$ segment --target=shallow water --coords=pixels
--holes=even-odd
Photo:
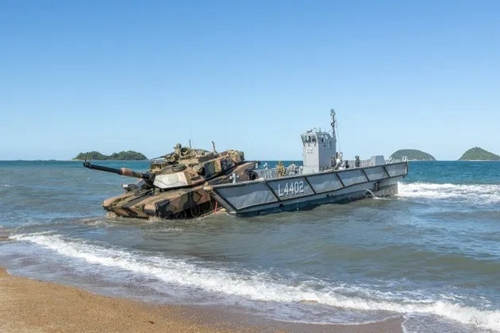
[[[376,321],[402,314],[406,318],[404,327],[407,332],[434,331],[465,332],[500,331],[500,162],[410,162],[410,175],[399,185],[400,192],[396,197],[364,200],[342,205],[327,205],[304,211],[238,219],[223,213],[195,220],[149,222],[132,219],[108,219],[100,206],[103,199],[121,193],[121,183],[131,182],[129,178],[86,169],[78,162],[0,161],[0,229],[10,234],[10,241],[0,243],[0,265],[7,267],[11,273],[73,285],[100,293],[162,303],[203,304],[227,306],[277,320],[313,323],[356,323]],[[140,170],[148,168],[146,162],[126,162],[125,166]],[[104,162],[111,167],[123,166],[121,162]]]

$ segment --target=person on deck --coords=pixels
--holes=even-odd
[[[285,175],[285,168],[282,161],[279,161],[276,169],[278,177],[281,177]]]

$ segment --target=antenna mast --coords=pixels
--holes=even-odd
[[[335,129],[336,121],[335,116],[336,114],[334,110],[335,109],[331,109],[331,120],[332,132],[332,136],[335,140],[336,138],[336,133]]]

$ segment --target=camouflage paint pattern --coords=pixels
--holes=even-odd
[[[142,179],[139,183],[128,185],[124,194],[104,200],[102,205],[105,210],[122,217],[139,218],[152,218],[173,219],[192,218],[214,212],[214,202],[208,192],[203,189],[204,185],[213,185],[233,182],[234,176],[239,181],[250,180],[254,175],[252,171],[255,167],[255,162],[244,161],[244,155],[241,151],[231,150],[219,153],[198,149],[183,147],[177,144],[173,153],[151,160],[150,169],[146,174],[123,168],[117,169],[93,165],[88,162],[83,163],[85,167]]]

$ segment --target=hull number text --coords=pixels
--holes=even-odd
[[[284,188],[281,188],[281,184],[278,184],[278,195],[279,197],[296,195],[302,193],[304,193],[304,182],[302,181],[297,181],[293,182],[290,182],[285,184]]]

